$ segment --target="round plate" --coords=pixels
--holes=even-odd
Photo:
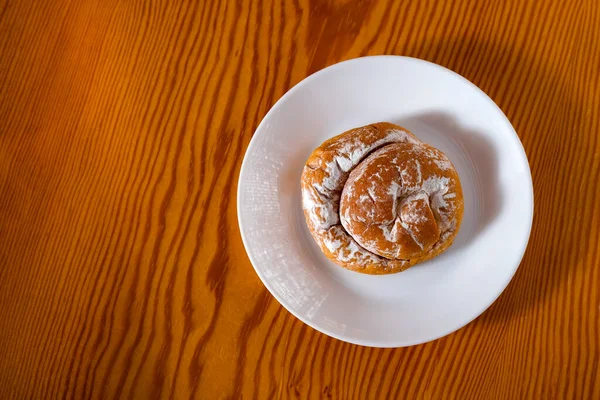
[[[515,131],[499,107],[483,92],[463,77],[445,68],[422,60],[396,56],[378,56],[354,59],[331,66],[308,77],[285,94],[266,115],[253,136],[242,164],[238,190],[238,219],[245,248],[257,274],[274,297],[297,318],[323,333],[351,343],[381,347],[398,347],[428,342],[457,330],[481,314],[505,289],[520,263],[528,241],[533,217],[533,191],[530,171],[525,152]],[[408,128],[421,140],[442,150],[454,164],[460,177],[464,193],[464,216],[459,233],[452,246],[438,257],[400,273],[381,276],[370,276],[343,269],[330,261],[322,254],[308,231],[301,206],[300,179],[303,167],[311,152],[325,140],[349,129],[381,121],[391,122]]]

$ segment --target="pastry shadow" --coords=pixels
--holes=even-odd
[[[404,117],[391,121],[410,130],[425,142],[443,151],[450,159],[457,169],[463,190],[463,194],[465,202],[465,212],[461,229],[453,244],[446,252],[450,254],[465,246],[490,225],[502,211],[502,198],[498,181],[498,158],[497,151],[487,137],[480,132],[463,126],[451,115],[436,111]]]
[[[590,263],[590,256],[597,245],[588,234],[582,234],[581,224],[572,221],[583,221],[587,226],[590,215],[581,204],[589,204],[586,188],[594,186],[594,175],[582,173],[560,181],[566,164],[574,162],[573,155],[581,142],[585,143],[596,134],[587,109],[591,107],[582,90],[575,86],[557,66],[544,63],[528,54],[522,45],[497,38],[491,40],[457,37],[421,41],[406,45],[392,52],[419,58],[439,64],[462,75],[486,92],[504,112],[520,137],[528,157],[534,186],[535,198],[534,218],[528,245],[521,263],[509,285],[501,295],[475,323],[503,325],[515,317],[542,312],[536,309],[549,299],[561,287],[566,287],[568,274],[574,276]],[[570,169],[575,172],[583,171],[583,167]],[[574,206],[555,206],[558,204],[566,204]]]

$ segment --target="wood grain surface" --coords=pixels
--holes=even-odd
[[[286,1],[0,0],[0,398],[287,398],[388,399],[392,398],[461,399],[600,399],[600,4],[596,1],[420,1],[298,0]],[[243,154],[260,120],[283,93],[308,75],[338,61],[370,54],[404,54],[436,62],[465,76],[490,95],[511,120],[529,156],[535,190],[535,217],[530,243],[521,266],[506,291],[480,318],[452,335],[424,345],[399,349],[373,349],[340,342],[310,329],[283,309],[263,287],[245,254],[235,217],[237,180]]]

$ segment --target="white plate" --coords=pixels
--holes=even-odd
[[[518,137],[505,115],[489,97],[474,85],[454,72],[426,61],[398,56],[377,56],[354,59],[331,66],[308,77],[285,94],[266,115],[254,134],[243,161],[238,188],[238,218],[244,245],[257,274],[274,297],[297,318],[323,333],[348,342],[376,347],[399,347],[430,341],[457,330],[481,314],[503,291],[516,271],[527,245],[533,217],[533,188],[528,161]],[[348,129],[380,121],[396,123],[409,129],[422,140],[442,150],[455,165],[463,186],[465,210],[463,222],[454,244],[441,256],[397,274],[382,276],[371,276],[345,270],[326,259],[309,234],[301,208],[300,179],[303,166],[311,152],[325,140]]]

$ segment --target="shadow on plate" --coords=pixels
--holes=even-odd
[[[595,186],[592,175],[584,172],[585,164],[575,168],[573,158],[582,145],[598,134],[590,131],[592,125],[585,111],[583,95],[556,66],[531,58],[517,43],[506,43],[461,38],[415,43],[401,49],[400,54],[421,58],[447,67],[462,75],[485,91],[504,111],[521,139],[529,159],[535,191],[534,220],[528,247],[520,266],[508,287],[494,304],[476,322],[502,324],[514,317],[529,314],[532,308],[539,307],[562,285],[569,275],[584,267],[593,247],[588,228],[582,228],[582,223],[588,225],[591,214],[584,212],[590,208],[586,190]],[[486,218],[493,218],[493,212],[489,211]],[[565,171],[572,173],[566,178]]]
[[[484,134],[460,125],[453,116],[440,112],[431,112],[398,119],[392,122],[407,128],[417,135],[421,140],[443,151],[451,160],[457,169],[461,180],[465,202],[465,214],[461,230],[454,243],[446,252],[450,254],[466,245],[491,223],[499,214],[502,207],[500,189],[498,185],[498,157],[492,143]]]

